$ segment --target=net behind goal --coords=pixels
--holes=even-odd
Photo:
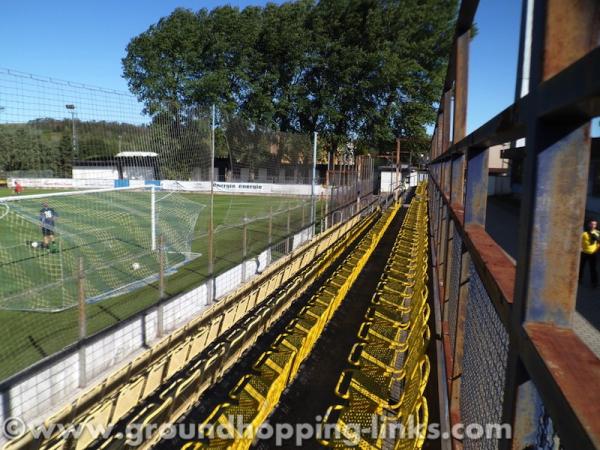
[[[163,238],[165,267],[171,271],[197,256],[192,251],[192,238],[198,217],[204,206],[192,200],[184,194],[150,189],[139,190],[124,188],[92,191],[49,194],[0,199],[0,305],[0,309],[39,311],[58,311],[77,304],[79,285],[79,263],[82,258],[85,274],[85,296],[87,302],[94,302],[136,289],[157,279],[159,270],[159,237]]]

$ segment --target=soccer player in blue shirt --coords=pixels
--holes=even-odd
[[[54,244],[55,234],[56,222],[58,215],[54,209],[50,207],[48,203],[44,202],[40,211],[39,219],[40,221],[40,228],[42,232],[43,239],[42,248],[50,249],[50,244]]]

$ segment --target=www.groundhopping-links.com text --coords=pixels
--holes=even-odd
[[[34,439],[48,439],[53,436],[60,435],[76,441],[83,435],[89,435],[93,440],[100,439],[105,440],[113,436],[127,441],[129,446],[138,446],[160,433],[161,439],[169,440],[176,439],[182,442],[182,450],[194,450],[200,447],[202,441],[214,439],[225,440],[245,439],[256,440],[271,440],[278,447],[293,444],[300,447],[304,442],[314,439],[321,441],[341,441],[348,447],[357,447],[362,439],[374,440],[381,439],[472,440],[511,439],[512,429],[509,424],[456,424],[448,431],[443,431],[439,423],[432,423],[425,427],[409,420],[408,424],[382,422],[380,416],[373,416],[369,426],[362,426],[358,424],[346,424],[342,427],[337,424],[323,424],[321,416],[317,416],[314,423],[274,423],[266,422],[257,427],[244,422],[243,416],[231,416],[221,423],[207,425],[186,423],[174,424],[128,424],[124,429],[111,426],[100,426],[88,423],[82,424],[54,424],[47,426],[28,427],[24,421],[14,416],[3,421],[2,435],[8,440],[16,438],[30,431]]]

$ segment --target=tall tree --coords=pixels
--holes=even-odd
[[[363,147],[379,146],[393,141],[395,137],[422,137],[435,117],[435,102],[439,95],[456,13],[456,0],[300,0],[279,5],[269,4],[262,8],[250,7],[241,10],[228,6],[195,12],[179,9],[131,40],[123,61],[124,75],[130,87],[152,115],[161,112],[175,113],[188,104],[206,107],[215,102],[229,116],[242,118],[282,131],[321,132],[331,152],[350,139]]]

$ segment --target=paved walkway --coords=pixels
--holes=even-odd
[[[517,234],[519,218],[519,201],[510,197],[498,196],[488,197],[486,230],[496,241],[514,260],[517,256]],[[587,274],[583,284],[579,285],[575,315],[573,321],[573,328],[579,336],[600,359],[600,289],[595,290],[591,288],[589,274]]]

